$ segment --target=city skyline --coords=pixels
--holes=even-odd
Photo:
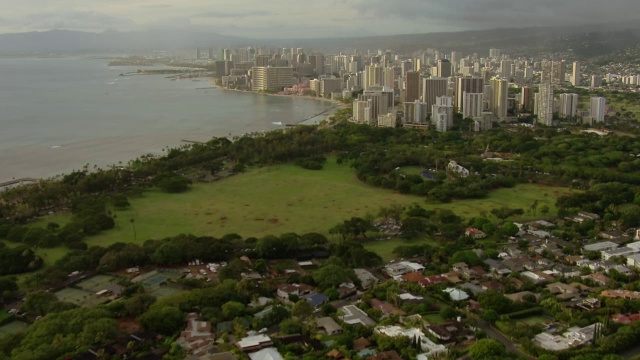
[[[3,13],[0,17],[0,33],[11,33],[59,29],[98,32],[109,30],[138,31],[165,29],[214,32],[222,34],[256,38],[306,38],[368,36],[490,29],[510,27],[581,25],[612,22],[618,23],[633,20],[636,10],[640,10],[640,3],[630,0],[617,0],[604,3],[591,0],[571,0],[560,3],[543,0],[532,7],[529,2],[497,0],[458,0],[447,3],[419,0],[405,0],[399,3],[395,2],[352,0],[343,2],[329,1],[302,3],[289,0],[278,0],[269,2],[217,0],[215,5],[201,0],[191,0],[179,2],[142,0],[132,3],[121,1],[87,3],[74,0],[40,0],[29,2],[6,0]],[[470,11],[458,11],[463,8]]]

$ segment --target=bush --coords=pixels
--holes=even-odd
[[[186,179],[180,176],[170,176],[172,177],[167,177],[163,179],[158,182],[158,187],[163,191],[169,193],[181,193],[187,191],[189,186],[189,180]]]

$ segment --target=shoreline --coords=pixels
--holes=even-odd
[[[325,112],[331,111],[331,113],[326,115],[323,120],[318,121],[316,124],[327,120],[332,116],[339,110],[343,109],[348,108],[349,105],[339,101],[317,96],[313,96],[293,94],[287,95],[289,94],[272,93],[258,92],[250,90],[246,90],[234,89],[226,88],[214,83],[211,87],[225,91],[229,91],[241,93],[249,93],[259,95],[280,97],[289,98],[296,98],[312,100],[325,102],[331,103],[333,107],[321,113],[311,117],[289,125],[289,126],[308,125],[313,125],[311,124],[303,124],[307,121],[321,115]]]

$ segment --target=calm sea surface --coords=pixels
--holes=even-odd
[[[214,136],[240,135],[248,132],[278,129],[285,126],[272,123],[296,123],[331,108],[330,103],[309,99],[270,96],[213,89],[201,89],[213,86],[209,79],[172,81],[163,75],[118,76],[138,68],[106,66],[106,61],[74,58],[59,59],[0,59],[0,182],[21,177],[46,177],[80,168],[86,164],[102,166],[128,161],[146,153],[161,154],[164,147],[182,145],[182,140],[205,141]]]

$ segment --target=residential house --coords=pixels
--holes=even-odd
[[[600,242],[589,244],[583,246],[583,250],[586,252],[600,252],[606,250],[614,249],[620,246],[616,243],[609,241],[603,241],[601,242]]]
[[[299,298],[306,300],[312,307],[316,308],[330,301],[329,297],[321,293],[313,293],[305,295],[304,295]]]
[[[390,351],[383,352],[367,357],[366,360],[403,360],[401,356],[394,350]]]
[[[575,297],[580,296],[581,290],[571,285],[566,284],[558,282],[550,284],[546,286],[548,290],[560,300],[568,300]]]
[[[371,300],[371,307],[380,311],[387,316],[394,315],[398,315],[402,316],[407,314],[402,310],[400,309],[387,302],[375,298]]]
[[[607,250],[600,251],[602,260],[608,260],[612,258],[612,257],[621,256],[632,255],[630,254],[638,253],[638,251],[632,248],[628,247],[622,247],[618,248]]]
[[[521,276],[526,278],[532,281],[537,284],[540,284],[549,282],[554,281],[554,278],[540,271],[533,272],[529,271],[525,271],[521,273]]]
[[[454,321],[441,324],[428,324],[426,327],[427,331],[437,339],[446,342],[452,342],[457,340],[461,336],[465,335],[466,333],[464,325],[462,322]]]
[[[480,285],[484,290],[498,292],[502,292],[505,290],[505,286],[500,282],[496,280],[492,280],[488,281],[480,282]]]
[[[506,276],[511,273],[511,270],[510,270],[500,262],[496,260],[492,259],[487,259],[483,262],[488,265],[490,269],[490,273],[495,277],[501,277]]]
[[[476,228],[470,227],[469,227],[465,229],[465,236],[469,237],[473,239],[482,239],[486,237],[487,235],[482,231]]]
[[[379,282],[379,279],[366,269],[356,268],[354,270],[356,277],[360,280],[361,288],[364,290],[368,289]]]
[[[194,313],[190,313],[187,317],[187,325],[185,330],[181,334],[176,342],[181,345],[181,347],[190,353],[196,356],[202,356],[207,354],[214,344],[215,338],[211,331],[211,323],[201,320],[198,314]]]
[[[635,322],[636,322],[640,321],[640,314],[623,315],[623,314],[618,313],[611,316],[611,320],[617,323],[627,325],[631,325]]]
[[[486,289],[479,285],[474,284],[469,282],[460,285],[461,288],[470,292],[475,296],[480,294],[486,292]]]
[[[424,299],[425,298],[421,296],[417,296],[410,293],[402,293],[398,294],[398,296],[403,303],[408,303],[419,304],[423,303]]]
[[[640,292],[627,290],[604,290],[601,292],[601,296],[609,298],[621,298],[631,300],[639,300],[640,298]]]
[[[369,317],[364,311],[354,305],[347,305],[341,308],[342,315],[339,317],[344,323],[352,325],[355,324],[360,324],[368,327],[372,327],[376,325],[376,322]]]
[[[509,299],[515,302],[524,302],[524,298],[529,295],[533,296],[537,299],[539,299],[539,295],[533,293],[529,291],[525,291],[516,293],[509,294],[505,294],[504,296]]]
[[[640,268],[640,254],[633,254],[635,255],[630,255],[626,257],[627,261],[627,265],[630,267]]]
[[[399,261],[401,262],[387,264],[384,269],[388,276],[393,277],[393,278],[398,277],[407,273],[414,272],[420,272],[424,271],[425,267],[415,262],[403,261]]]
[[[318,329],[322,331],[328,335],[334,335],[342,333],[342,327],[338,324],[330,317],[323,317],[316,319],[317,330]]]
[[[588,279],[601,286],[605,287],[609,286],[612,282],[610,278],[605,275],[601,273],[594,273],[592,274],[586,275],[581,277],[581,278],[586,280]]]
[[[275,347],[268,347],[270,348],[265,348],[253,353],[249,354],[249,358],[252,360],[285,360]]]
[[[427,276],[426,279],[429,285],[436,285],[449,282],[449,281],[448,277],[441,275],[430,275],[432,276]]]
[[[278,298],[286,302],[289,300],[290,296],[294,295],[300,297],[306,295],[311,294],[314,289],[313,287],[305,284],[285,284],[280,286],[279,286],[277,290],[277,294]]]
[[[429,282],[425,276],[419,273],[412,272],[414,273],[408,273],[401,276],[401,280],[411,283],[417,283],[424,287],[430,284],[429,283]]]
[[[269,336],[263,334],[254,335],[248,336],[236,342],[236,346],[242,351],[248,353],[271,347],[273,346],[273,342]]]

